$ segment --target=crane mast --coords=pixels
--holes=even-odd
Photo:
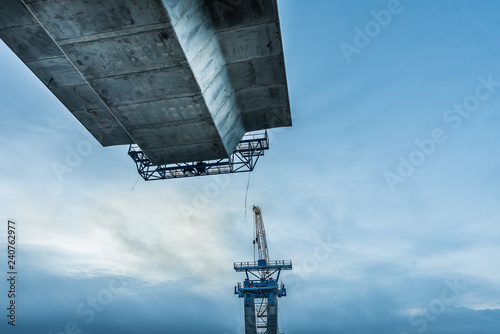
[[[281,270],[292,270],[292,262],[288,260],[270,261],[263,219],[261,209],[257,206],[253,206],[255,229],[255,235],[254,244],[257,244],[258,248],[259,257],[258,261],[248,262],[238,262],[234,263],[234,269],[238,272],[245,272],[246,278],[244,282],[238,284],[235,288],[235,293],[240,298],[244,298],[245,314],[245,334],[278,334],[278,298],[286,295],[286,290],[284,284],[279,282]],[[272,276],[277,273],[276,279]]]
[[[256,242],[258,246],[259,259],[264,260],[269,261],[269,257],[266,236],[265,229],[261,211],[259,207],[253,206],[254,217],[256,232]]]

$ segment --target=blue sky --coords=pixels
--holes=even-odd
[[[2,319],[2,333],[55,333],[77,331],[90,334],[113,333],[179,333],[242,334],[242,302],[232,293],[235,283],[244,278],[232,269],[233,262],[253,259],[251,204],[262,206],[272,259],[292,259],[295,269],[282,275],[289,295],[279,301],[285,333],[497,334],[500,327],[499,211],[500,175],[500,43],[497,1],[368,1],[316,1],[280,0],[279,6],[294,127],[271,130],[271,148],[251,175],[246,216],[245,195],[248,174],[150,182],[139,181],[126,147],[102,148],[4,44],[0,43],[0,138],[3,152],[0,162],[0,222],[14,217],[19,227],[18,327],[13,330]],[[80,149],[84,154],[72,164],[71,171],[59,176],[53,170],[54,163],[65,163],[69,152]],[[345,53],[345,44],[356,48],[357,52]],[[2,292],[0,304],[4,311],[7,299]],[[0,237],[5,240],[6,228],[1,228]],[[0,290],[8,290],[3,279]]]

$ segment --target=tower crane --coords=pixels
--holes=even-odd
[[[235,289],[235,294],[244,299],[245,327],[245,334],[278,334],[278,298],[286,296],[286,289],[283,283],[279,283],[279,279],[281,270],[292,270],[292,262],[289,260],[270,261],[263,219],[261,209],[257,206],[253,206],[255,229],[255,234],[254,245],[257,244],[259,257],[258,261],[248,262],[238,262],[234,263],[234,269],[238,272],[245,272],[246,278],[244,282],[238,283]],[[276,273],[276,278],[272,277]]]

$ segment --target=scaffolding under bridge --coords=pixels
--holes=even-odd
[[[264,152],[269,149],[269,139],[267,131],[259,131],[245,134],[234,151],[229,157],[215,160],[178,163],[162,165],[154,165],[138,145],[130,145],[128,153],[135,163],[139,174],[145,181],[202,176],[224,174],[247,172],[253,171],[257,162]]]

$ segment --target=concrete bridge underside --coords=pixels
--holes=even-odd
[[[276,127],[291,126],[291,120],[277,5],[275,0],[26,0],[0,0],[0,37],[103,146],[137,143],[153,163],[159,164],[216,159],[229,156],[233,151],[245,132]]]

